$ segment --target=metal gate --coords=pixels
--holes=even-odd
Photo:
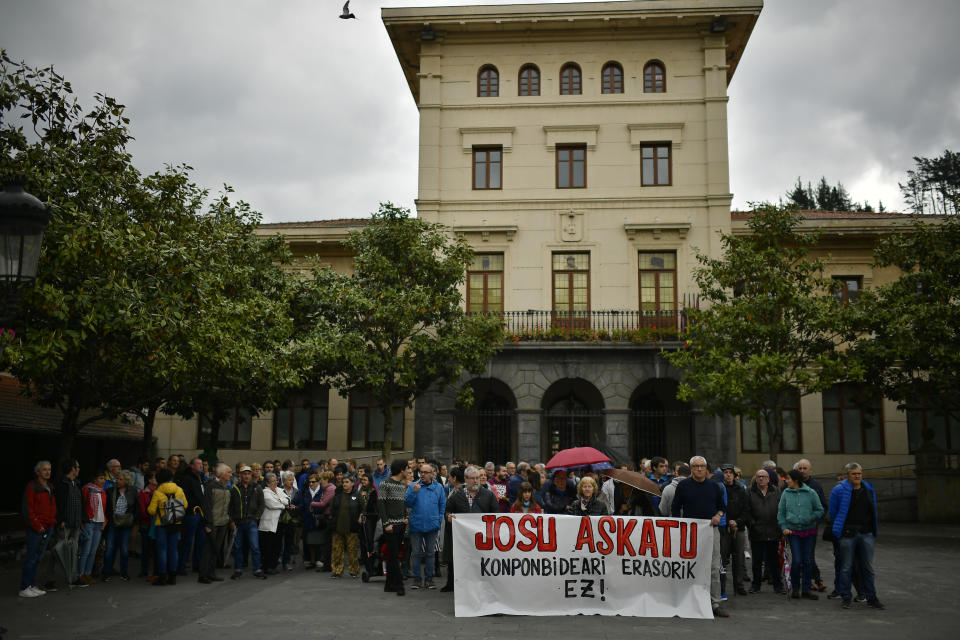
[[[552,409],[546,416],[547,438],[547,458],[564,449],[591,445],[590,431],[591,421],[602,419],[602,414],[599,410],[576,409]]]
[[[663,410],[647,411],[635,411],[631,411],[631,427],[632,453],[634,460],[639,461],[643,458],[662,456],[670,460],[689,457],[693,453],[694,437],[694,414],[690,411],[667,411]]]

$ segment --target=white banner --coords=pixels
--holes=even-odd
[[[564,615],[589,614],[658,617],[713,618],[709,591],[713,528],[708,521],[681,518],[587,517],[522,514],[458,514],[453,525],[453,549],[455,584],[455,616],[470,617],[500,613],[519,615]]]

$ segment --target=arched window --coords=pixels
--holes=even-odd
[[[654,60],[647,63],[644,67],[644,93],[663,93],[666,89],[666,82],[665,67],[662,62]]]
[[[561,68],[560,75],[560,95],[579,95],[582,93],[581,70],[577,64],[573,63],[567,63]]]
[[[518,96],[540,96],[540,73],[538,67],[533,64],[526,64],[521,67],[519,74],[518,91]]]
[[[481,67],[478,73],[478,84],[477,93],[478,97],[497,97],[499,94],[499,77],[498,70],[492,65],[486,65]]]
[[[609,62],[602,68],[602,94],[620,94],[624,92],[623,75],[623,70],[621,65],[616,62]]]

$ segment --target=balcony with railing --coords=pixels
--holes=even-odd
[[[568,342],[573,341],[596,342],[626,342],[643,343],[679,340],[691,320],[689,311],[699,309],[699,296],[684,296],[681,303],[674,308],[665,308],[641,310],[536,310],[489,312],[502,318],[508,342]]]

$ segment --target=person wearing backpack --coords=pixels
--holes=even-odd
[[[188,506],[184,492],[173,480],[173,473],[168,469],[163,469],[157,472],[157,480],[158,484],[148,508],[148,513],[154,517],[153,527],[156,540],[157,558],[156,571],[158,576],[153,586],[176,585],[178,554],[177,548],[180,538],[180,526]]]

